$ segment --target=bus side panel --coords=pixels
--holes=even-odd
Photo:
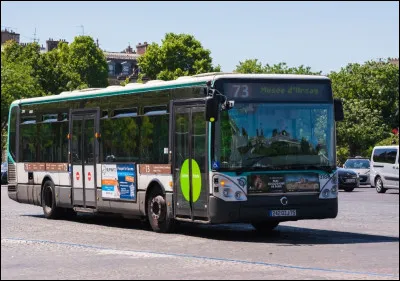
[[[30,204],[35,205],[41,205],[40,195],[41,189],[41,185],[35,185],[34,181],[33,179],[29,180],[28,173],[25,169],[24,163],[16,163],[16,178],[18,183],[16,187],[16,191],[15,196],[9,197],[12,199],[20,203]]]
[[[40,195],[41,197],[41,186],[39,185],[19,184],[18,183],[15,198],[10,198],[20,203],[22,203],[41,206],[39,205],[41,205]]]
[[[61,186],[57,186],[55,187],[56,193],[56,198],[57,206],[67,208],[72,208],[72,199],[71,192],[72,194],[72,189],[71,187]]]
[[[28,177],[28,173],[25,169],[24,163],[17,163],[16,166],[16,175],[17,183],[24,183],[28,184],[29,182]],[[32,182],[31,182],[32,184],[34,183]]]
[[[100,212],[110,212],[110,201],[108,200],[103,200],[102,197],[102,191],[101,186],[99,190],[99,188],[96,189],[97,193],[97,199],[96,197],[97,203],[97,210]]]

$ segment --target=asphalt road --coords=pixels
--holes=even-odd
[[[269,279],[399,279],[399,191],[389,191],[385,194],[377,194],[373,188],[360,188],[350,193],[340,191],[339,215],[336,219],[289,222],[281,224],[272,234],[265,236],[258,234],[250,225],[242,224],[207,226],[184,224],[173,234],[156,234],[136,220],[123,219],[89,215],[80,215],[73,220],[46,220],[40,207],[17,203],[8,198],[6,186],[1,186],[1,279]]]

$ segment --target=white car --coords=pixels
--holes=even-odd
[[[370,185],[370,161],[368,158],[364,158],[357,156],[354,158],[350,158],[346,160],[343,167],[346,169],[351,170],[355,172],[359,175],[360,181],[360,185]]]
[[[371,171],[370,176],[371,186],[376,187],[376,191],[379,193],[385,193],[387,189],[399,189],[399,146],[394,145],[390,146],[378,146],[374,147],[371,157]]]

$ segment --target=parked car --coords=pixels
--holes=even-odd
[[[7,184],[8,182],[7,175],[8,167],[7,162],[3,162],[1,165],[1,184],[4,185],[2,184]]]
[[[354,171],[342,168],[338,168],[338,183],[339,189],[342,189],[347,192],[350,192],[359,187],[360,181],[359,175],[355,172]]]
[[[359,156],[354,157],[356,158],[348,158],[345,163],[344,162],[343,168],[354,171],[354,172],[358,173],[360,180],[360,185],[370,185],[370,161],[368,158],[364,158]]]
[[[399,189],[399,146],[393,145],[391,146],[378,146],[374,147],[371,157],[371,169],[370,178],[371,186],[375,187],[378,193],[385,193],[387,189]]]

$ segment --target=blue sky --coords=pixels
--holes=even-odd
[[[210,50],[214,65],[220,64],[223,71],[231,72],[241,60],[257,58],[263,64],[285,62],[290,66],[309,65],[313,71],[327,72],[338,71],[349,63],[362,63],[368,60],[399,56],[399,2],[393,2],[228,2],[119,2],[115,1],[97,2],[21,2],[1,1],[1,29],[7,27],[21,34],[21,42],[29,42],[33,40],[35,30],[39,43],[45,45],[46,39],[65,39],[71,43],[74,37],[82,34],[82,24],[85,34],[99,39],[100,47],[108,51],[121,51],[129,45],[134,46],[140,42],[155,42],[160,44],[167,32],[192,34],[205,48]]]

